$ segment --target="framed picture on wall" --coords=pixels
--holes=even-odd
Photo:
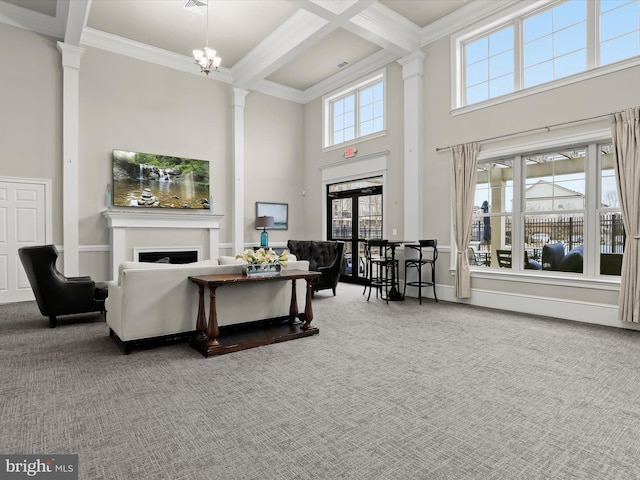
[[[256,202],[256,217],[265,216],[272,216],[274,219],[274,226],[267,229],[276,230],[288,230],[288,204],[284,203]],[[261,230],[263,227],[256,227],[257,230]]]

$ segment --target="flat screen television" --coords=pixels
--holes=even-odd
[[[113,149],[113,207],[122,207],[194,209],[208,209],[210,196],[209,161]]]

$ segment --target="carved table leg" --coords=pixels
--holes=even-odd
[[[195,341],[202,341],[207,339],[206,330],[207,329],[206,318],[204,310],[204,285],[198,283],[199,291],[199,301],[197,318],[196,327],[196,334]]]
[[[307,286],[306,293],[306,299],[304,316],[305,322],[301,328],[305,330],[311,328],[311,322],[313,318],[312,305],[312,279],[307,277],[306,282]]]
[[[217,285],[215,286],[209,285],[210,295],[210,306],[208,327],[207,332],[207,336],[209,339],[207,343],[208,347],[220,345],[217,339],[219,335],[219,330],[217,321],[216,302],[216,293]]]
[[[292,289],[290,309],[289,316],[289,322],[292,327],[295,324],[298,316],[299,315],[297,303],[296,288],[296,279],[292,279]]]

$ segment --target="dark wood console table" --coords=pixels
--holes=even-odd
[[[206,357],[223,354],[255,347],[313,335],[319,333],[319,329],[311,325],[313,317],[311,298],[311,282],[321,274],[313,271],[292,270],[283,270],[278,275],[260,276],[244,276],[240,274],[229,274],[192,276],[188,279],[199,286],[199,303],[196,324],[196,335],[191,343],[192,347],[199,351]],[[270,322],[267,320],[258,322],[251,328],[239,327],[235,332],[228,335],[220,335],[218,324],[216,306],[216,289],[222,285],[239,284],[250,282],[283,281],[291,281],[292,289],[288,323],[274,321]],[[296,283],[297,279],[304,279],[306,283],[306,298],[305,311],[299,315],[296,294]],[[205,287],[209,288],[210,302],[208,324],[206,318],[204,296]],[[305,322],[299,322],[298,317]]]

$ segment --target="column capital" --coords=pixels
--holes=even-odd
[[[233,86],[232,93],[233,91],[232,100],[232,106],[236,107],[240,107],[245,108],[245,100],[246,96],[250,93],[248,90],[241,89]]]
[[[416,76],[423,76],[424,68],[424,61],[426,57],[426,54],[420,50],[416,50],[410,54],[397,60],[397,61],[403,68],[403,80],[406,80],[411,77]]]
[[[80,60],[85,50],[84,48],[72,45],[67,43],[61,42],[57,42],[58,49],[62,54],[62,63],[63,67],[75,68],[79,70],[80,66]]]

